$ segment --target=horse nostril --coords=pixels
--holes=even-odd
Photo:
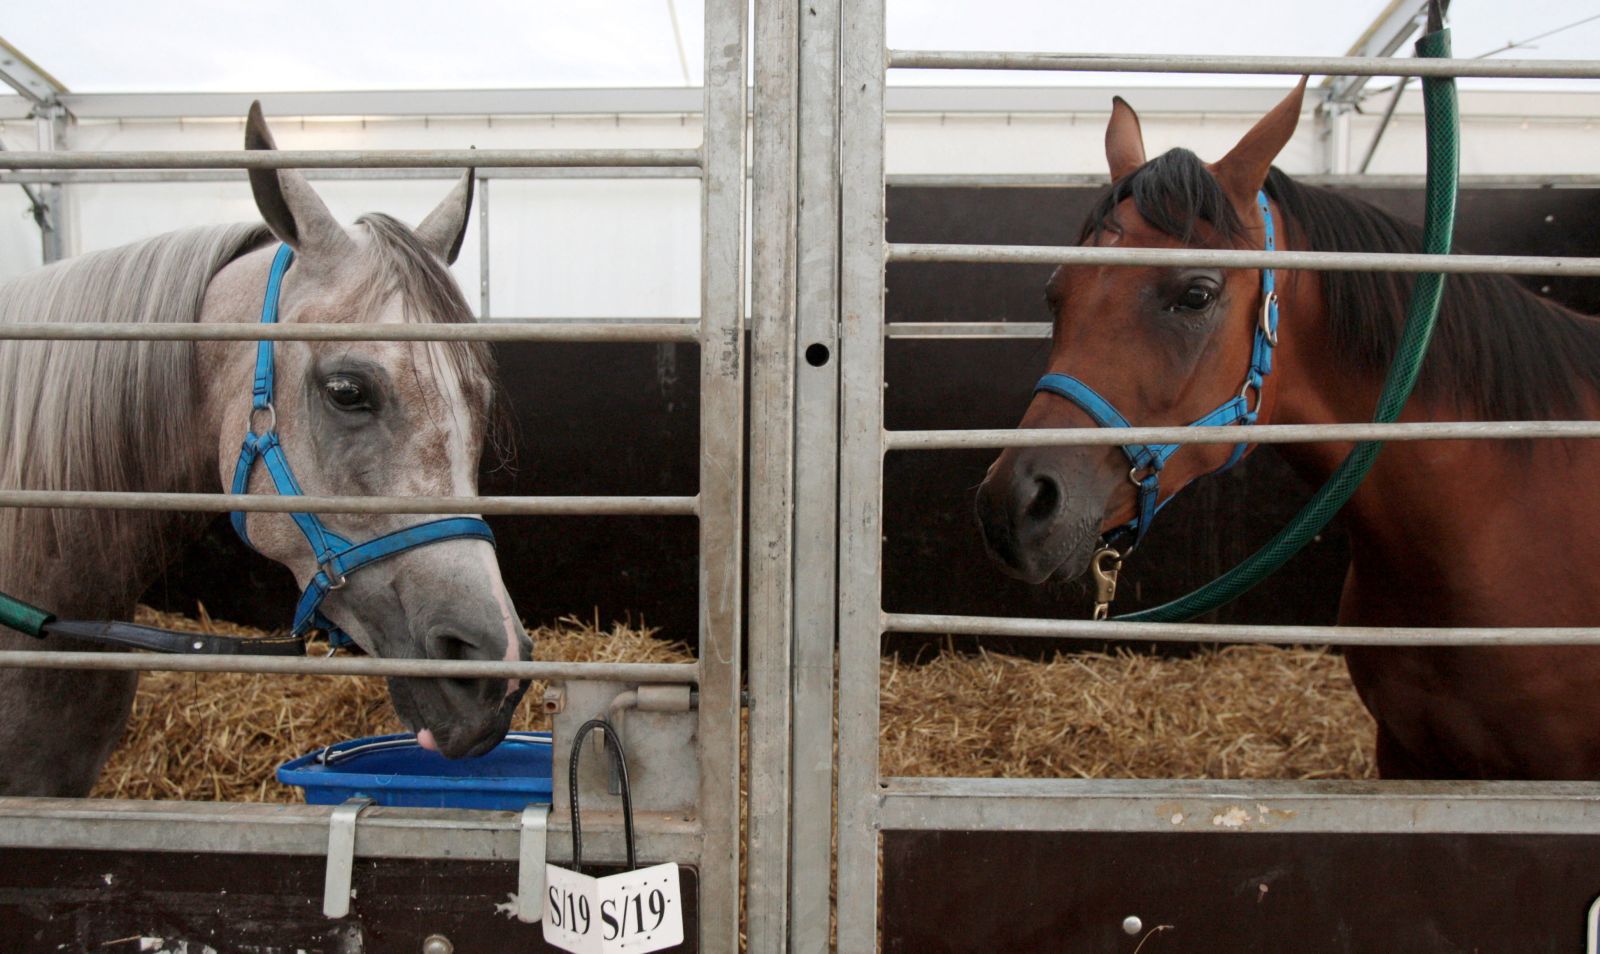
[[[1059,484],[1050,476],[1039,476],[1034,479],[1034,493],[1025,510],[1026,515],[1031,521],[1042,522],[1054,516],[1059,508],[1061,497]]]
[[[426,646],[428,658],[439,660],[458,660],[471,658],[475,644],[454,633],[448,632],[439,632],[428,636]]]

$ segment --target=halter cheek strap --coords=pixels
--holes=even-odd
[[[356,544],[331,531],[314,513],[295,512],[290,515],[308,543],[319,568],[297,603],[291,632],[298,636],[315,627],[325,630],[333,647],[349,645],[352,639],[320,612],[320,605],[329,593],[344,586],[349,574],[377,562],[424,545],[454,539],[480,539],[494,545],[494,536],[486,523],[478,517],[453,517],[424,522]],[[273,341],[264,338],[258,344],[249,423],[238,460],[231,489],[234,494],[246,494],[255,463],[262,461],[279,496],[305,496],[292,472],[277,433],[273,398],[275,373]],[[265,292],[261,323],[276,324],[282,280],[293,258],[292,248],[282,244],[274,259]],[[247,533],[245,512],[231,512],[231,521],[241,540],[253,547]]]
[[[1278,326],[1278,306],[1274,269],[1262,269],[1262,303],[1255,329],[1249,368],[1239,394],[1186,426],[1211,427],[1255,423],[1265,379],[1271,373]],[[1142,540],[1165,501],[1160,500],[1159,476],[1165,464],[1182,444],[1119,444],[1130,464],[1129,479],[1138,488],[1135,518],[1111,534],[1132,534],[1133,542],[1122,555],[1132,551]],[[1133,426],[1111,403],[1078,378],[1055,372],[1043,376],[1034,390],[1058,395],[1074,403],[1101,427],[1129,428]],[[1265,225],[1265,250],[1275,251],[1274,224],[1266,194],[1258,191],[1258,203]],[[1243,457],[1248,444],[1236,443],[1230,457],[1215,473],[1229,470]],[[1249,399],[1254,391],[1254,405]]]

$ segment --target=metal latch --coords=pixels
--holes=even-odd
[[[373,803],[371,798],[351,798],[333,809],[330,818],[325,877],[323,912],[327,918],[342,918],[349,914],[350,906],[357,821],[362,811]]]
[[[625,731],[624,715],[629,710],[644,712],[687,712],[697,707],[698,695],[690,685],[644,685],[619,693],[608,706],[605,720],[621,742]],[[620,766],[615,756],[615,750],[608,750],[605,741],[606,728],[598,728],[594,734],[597,753],[610,755],[608,762],[609,771],[608,790],[611,795],[620,795],[622,791]]]
[[[550,806],[541,804],[530,804],[523,810],[520,825],[518,875],[515,915],[520,922],[533,923],[542,919],[546,881],[546,855],[547,823]]]

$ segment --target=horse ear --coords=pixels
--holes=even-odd
[[[1112,112],[1105,136],[1105,147],[1112,180],[1117,181],[1144,165],[1146,161],[1140,122],[1134,109],[1118,95],[1113,98]]]
[[[248,174],[257,207],[271,231],[303,257],[314,259],[349,242],[349,238],[301,173],[287,169],[251,169]],[[259,101],[253,101],[246,120],[245,145],[246,150],[276,150],[276,144],[264,119]]]
[[[418,237],[436,255],[450,264],[454,263],[462,247],[471,210],[474,191],[475,170],[469,169],[463,177],[439,205],[427,215],[415,230]]]
[[[1253,204],[1257,192],[1263,187],[1272,163],[1293,135],[1299,120],[1308,77],[1303,77],[1296,87],[1252,128],[1228,154],[1212,166],[1212,171],[1230,197],[1240,204]]]

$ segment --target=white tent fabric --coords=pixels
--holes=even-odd
[[[282,0],[266,15],[189,0],[82,0],[67,24],[59,10],[38,4],[9,11],[4,37],[77,93],[510,88],[624,86],[641,89],[700,82],[702,0],[618,0],[605,4],[530,5],[517,0],[459,0],[445,17],[422,0]],[[1150,154],[1178,144],[1217,157],[1290,85],[1288,77],[894,72],[887,132],[890,174],[1070,174],[1103,172],[1101,137],[1112,91],[1122,91],[1142,113]],[[698,187],[692,179],[492,181],[489,188],[491,317],[689,317],[698,310]],[[903,48],[1027,49],[1342,55],[1386,4],[1384,0],[1264,6],[1248,0],[1149,0],[1130,27],[1126,5],[1053,0],[890,0],[891,45]],[[310,116],[276,114],[265,96],[283,147],[300,149],[694,147],[700,142],[699,116],[613,106],[604,114],[369,116],[336,105]],[[1595,173],[1600,83],[1463,81],[1463,172],[1469,175]],[[237,181],[69,186],[69,232],[73,252],[106,247],[184,225],[255,218],[248,187]],[[71,149],[229,149],[242,142],[242,118],[190,118],[179,113],[158,117],[83,116],[67,130]],[[1453,14],[1457,55],[1474,55],[1593,15],[1591,6],[1578,0],[1455,0]],[[341,217],[378,209],[415,222],[448,186],[438,180],[322,181],[318,186]],[[39,238],[20,187],[0,184],[0,279],[39,265]],[[1420,97],[1405,99],[1370,168],[1373,173],[1418,173],[1423,163]],[[1374,80],[1364,111],[1351,116],[1334,167],[1353,168],[1374,132],[1390,80]],[[1590,56],[1600,39],[1599,18],[1513,51],[1518,58]],[[1299,133],[1279,161],[1293,173],[1318,172],[1329,163],[1308,111]],[[473,227],[455,271],[471,302],[480,305],[480,235]],[[35,124],[17,117],[0,121],[0,142],[13,149],[35,149]],[[0,97],[0,117],[26,116],[16,97]],[[1045,93],[989,86],[1046,86]]]

